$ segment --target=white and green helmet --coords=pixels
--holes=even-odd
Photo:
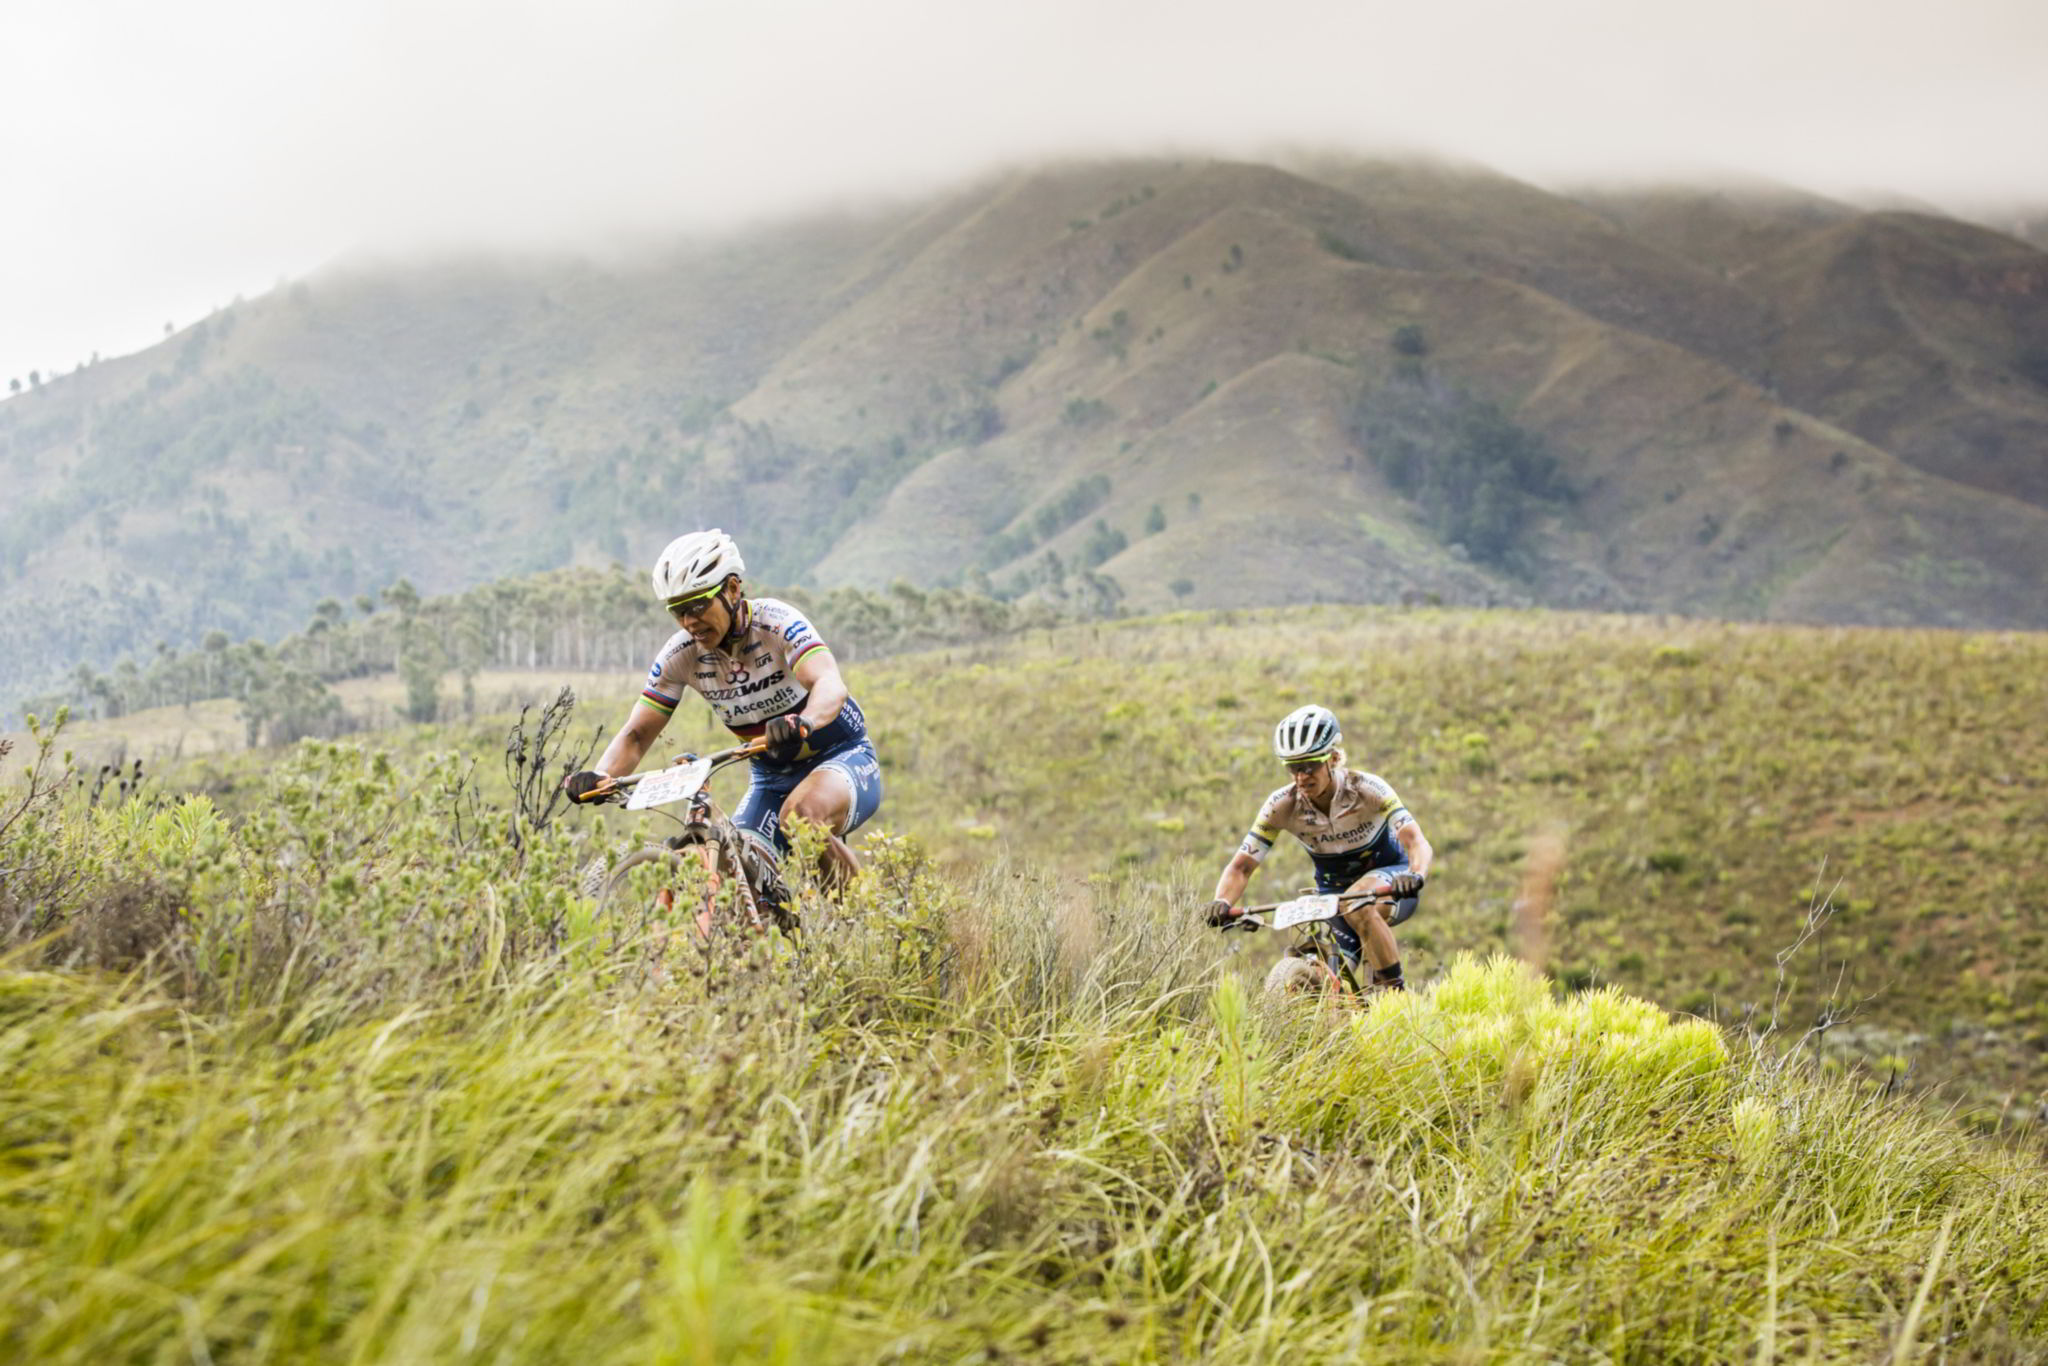
[[[654,594],[664,602],[693,596],[718,587],[729,575],[744,574],[744,564],[736,544],[723,530],[715,529],[688,533],[673,540],[662,553],[651,575]]]
[[[1274,734],[1274,752],[1284,762],[1326,758],[1341,742],[1342,738],[1337,719],[1330,709],[1310,703],[1292,712],[1276,726]]]

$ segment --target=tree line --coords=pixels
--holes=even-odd
[[[307,736],[331,736],[362,724],[346,716],[331,685],[342,680],[396,672],[406,686],[400,716],[419,723],[445,714],[453,699],[443,692],[452,674],[461,697],[473,699],[473,677],[485,669],[509,669],[637,672],[647,665],[664,634],[664,623],[641,578],[615,566],[556,570],[428,599],[402,578],[376,595],[321,599],[303,628],[278,641],[236,640],[216,629],[190,650],[159,642],[149,658],[127,658],[104,672],[80,662],[58,689],[22,701],[24,712],[47,715],[63,704],[82,717],[113,718],[141,710],[224,698],[239,702],[249,744],[282,744]],[[1066,592],[1016,602],[961,588],[921,589],[900,581],[889,589],[761,589],[754,594],[783,597],[816,616],[837,654],[848,660],[963,644],[1078,619],[1116,614],[1120,592],[1093,575]]]

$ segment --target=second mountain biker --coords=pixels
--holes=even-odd
[[[1288,715],[1276,727],[1273,748],[1289,773],[1290,784],[1269,794],[1242,845],[1221,873],[1212,900],[1200,909],[1210,925],[1225,925],[1236,915],[1233,908],[1281,831],[1291,831],[1306,846],[1315,868],[1318,892],[1383,890],[1397,899],[1392,915],[1383,917],[1376,906],[1362,907],[1331,920],[1341,951],[1355,964],[1362,951],[1374,968],[1373,985],[1400,990],[1405,983],[1392,928],[1413,913],[1433,858],[1431,846],[1393,788],[1377,775],[1346,768],[1337,718],[1325,707],[1309,704]]]

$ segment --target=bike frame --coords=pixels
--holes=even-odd
[[[684,827],[680,834],[669,837],[661,848],[637,851],[618,866],[603,893],[608,899],[633,866],[694,848],[706,875],[707,886],[702,904],[693,917],[701,939],[710,939],[720,893],[731,879],[733,896],[750,930],[763,931],[782,916],[764,909],[762,893],[747,872],[744,838],[712,797],[708,782],[713,774],[729,765],[758,756],[768,748],[766,740],[756,739],[707,756],[681,754],[667,767],[614,779],[598,800],[623,801],[628,810],[648,810],[687,801],[687,818],[663,812]],[[665,885],[657,895],[657,904],[665,911],[674,910],[675,887]]]

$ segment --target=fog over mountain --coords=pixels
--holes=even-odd
[[[210,0],[169,8],[119,1],[14,13],[0,51],[0,120],[11,132],[0,228],[0,377],[50,376],[91,358],[126,353],[213,310],[359,249],[607,244],[814,210],[827,203],[915,197],[989,169],[1052,156],[1213,155],[1270,160],[1283,148],[1436,149],[1548,185],[1600,176],[1698,178],[1703,165],[1766,176],[1836,197],[1865,190],[2017,216],[2048,203],[2048,169],[2037,152],[2048,126],[2048,9],[2029,0],[1967,0],[1935,10],[1906,0],[1805,0],[1655,7],[1601,0],[1535,8],[1494,0],[1422,5],[1283,0],[1250,10],[1212,0],[1047,3],[1006,9],[906,0],[850,5],[803,0],[767,8],[604,0],[576,7],[380,3],[311,9]]]

